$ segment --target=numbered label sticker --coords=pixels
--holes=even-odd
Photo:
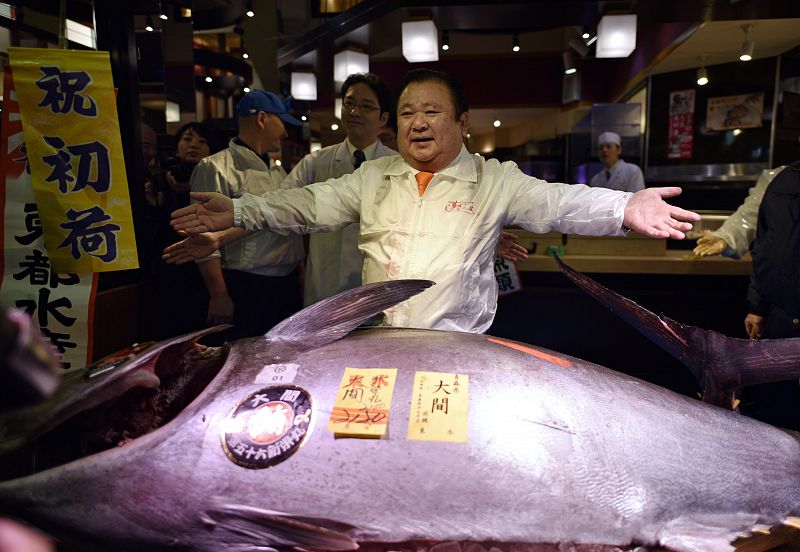
[[[264,367],[255,379],[255,383],[276,385],[281,384],[292,384],[296,376],[299,365],[295,364],[271,364]]]

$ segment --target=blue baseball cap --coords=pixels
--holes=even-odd
[[[287,96],[283,101],[275,94],[271,92],[260,90],[251,90],[238,103],[236,110],[239,117],[253,116],[262,111],[276,115],[286,123],[297,126],[302,126],[302,122],[288,114],[291,103],[291,99]]]

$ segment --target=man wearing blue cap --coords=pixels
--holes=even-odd
[[[276,323],[289,316],[301,307],[299,282],[296,267],[305,258],[301,235],[282,236],[272,232],[257,231],[220,248],[209,256],[196,261],[210,296],[206,323],[215,324],[232,322],[235,326],[225,338],[232,339],[262,334]],[[237,198],[246,193],[260,195],[280,188],[287,173],[269,157],[269,153],[280,150],[282,140],[287,136],[284,123],[300,126],[301,122],[288,114],[288,105],[272,92],[253,90],[243,97],[237,106],[239,135],[230,141],[228,148],[201,161],[192,174],[191,185],[192,192],[218,192],[230,198]]]

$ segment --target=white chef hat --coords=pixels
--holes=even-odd
[[[621,146],[621,140],[620,136],[616,133],[607,131],[600,134],[598,138],[598,146],[607,143],[612,143]]]

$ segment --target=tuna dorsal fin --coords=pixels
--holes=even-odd
[[[556,256],[561,271],[572,281],[682,363],[691,371],[703,388],[703,400],[716,405],[731,408],[732,393],[739,388],[755,384],[800,378],[800,338],[753,341],[727,337],[717,332],[680,324],[664,316],[659,316],[612,291],[573,269]]]
[[[313,304],[273,327],[265,336],[269,341],[298,343],[310,348],[318,347],[341,338],[367,320],[387,309],[423,291],[435,283],[428,280],[394,280],[369,284],[336,295]]]
[[[267,546],[275,548],[295,547],[337,551],[354,550],[358,548],[358,542],[340,530],[346,526],[335,521],[317,520],[308,520],[285,513],[266,510],[250,506],[234,504],[219,504],[207,509],[202,518],[203,523],[213,532],[224,530],[231,533],[231,537],[222,538],[215,536],[213,542],[224,542],[233,550],[240,544],[243,548],[254,550]]]

